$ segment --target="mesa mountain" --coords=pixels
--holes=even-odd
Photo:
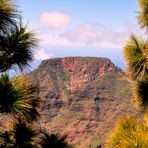
[[[47,128],[51,132],[56,133],[67,134],[69,143],[77,148],[95,148],[100,144],[104,144],[108,135],[112,130],[114,126],[116,120],[126,114],[137,114],[133,107],[131,103],[132,94],[131,93],[131,84],[127,79],[125,73],[119,68],[114,65],[110,60],[106,58],[86,57],[67,57],[63,58],[55,58],[42,61],[38,68],[26,75],[32,84],[37,85],[39,89],[37,93],[41,101],[39,111],[41,115],[39,122],[42,126]]]

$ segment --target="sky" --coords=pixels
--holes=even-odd
[[[136,18],[138,9],[138,5],[137,0],[18,0],[18,6],[22,13],[24,23],[28,24],[29,28],[35,31],[38,38],[39,38],[40,42],[39,46],[35,50],[35,59],[36,59],[32,65],[33,68],[37,66],[41,61],[49,58],[62,57],[73,56],[106,57],[111,59],[114,64],[123,69],[127,68],[123,59],[123,48],[129,37],[130,33],[135,33],[139,34],[139,30]]]

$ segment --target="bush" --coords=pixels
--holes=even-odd
[[[135,107],[140,110],[145,110],[148,104],[148,89],[147,91],[148,87],[148,79],[144,79],[140,81],[136,81],[134,84],[133,89],[133,98],[134,96],[133,102]]]
[[[147,148],[148,146],[148,128],[145,123],[141,121],[138,117],[132,116],[128,116],[121,118],[116,124],[116,126],[113,132],[108,139],[106,146],[106,148],[120,148],[118,147],[127,148]]]

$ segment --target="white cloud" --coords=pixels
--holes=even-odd
[[[42,49],[38,49],[35,54],[36,55],[34,55],[36,60],[44,60],[49,59],[54,57],[54,55],[52,54],[48,54]]]
[[[68,15],[63,13],[57,12],[45,12],[41,15],[40,20],[41,24],[47,25],[52,28],[60,28],[67,27],[70,21],[71,17]]]
[[[127,32],[120,32],[115,30],[111,28],[109,28],[101,24],[97,23],[84,23],[68,31],[62,33],[61,36],[62,37],[68,40],[73,43],[79,43],[80,45],[93,46],[103,47],[108,46],[117,48],[122,46],[125,42],[127,40],[128,34]]]
[[[40,37],[42,41],[41,45],[64,46],[68,46],[87,47],[108,48],[122,48],[129,37],[129,35],[132,27],[134,32],[134,26],[133,26],[129,24],[124,25],[125,29],[121,31],[119,31],[101,24],[99,23],[93,23],[89,22],[87,23],[83,23],[74,27],[75,28],[68,29],[64,31],[62,30],[51,30],[50,28],[46,28],[46,29],[41,31],[39,39]]]
[[[91,44],[95,42],[97,37],[97,35],[96,31],[94,31],[91,29],[85,24],[84,25],[80,25],[75,27],[75,28],[68,31],[62,33],[61,36],[61,37],[65,38],[71,42],[78,43],[82,43],[86,44],[89,43],[87,44],[91,43]]]

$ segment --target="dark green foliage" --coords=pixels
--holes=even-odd
[[[13,108],[12,107],[15,102],[17,97],[17,93],[13,87],[12,84],[9,79],[8,75],[2,75],[0,79],[0,113],[7,113],[12,112]]]
[[[10,80],[8,74],[3,74],[0,78],[0,113],[8,113],[12,114],[16,121],[12,127],[12,128],[0,134],[0,148],[34,148],[37,144],[36,140],[37,136],[36,130],[34,130],[30,123],[38,117],[37,107],[40,100],[35,96],[36,88],[28,83],[28,82],[23,76],[16,78]],[[28,31],[28,28],[22,24],[21,17],[17,10],[15,5],[13,4],[13,0],[0,0],[0,72],[5,72],[13,68],[18,68],[21,72],[25,68],[29,66],[29,62],[33,61],[33,48],[37,46],[38,41],[32,31]],[[66,147],[66,141],[65,143],[66,136],[60,138],[56,135],[52,135],[44,134],[45,137],[42,140],[42,145],[49,147],[53,146],[53,148],[57,148],[57,145],[59,148]],[[45,144],[49,144],[49,145],[43,145]],[[50,140],[51,145],[49,143]]]
[[[37,39],[34,37],[34,33],[29,31],[27,31],[27,26],[23,26],[22,23],[20,23],[14,27],[11,27],[9,31],[9,32],[4,35],[0,35],[0,72],[2,72],[15,67],[13,66],[17,66],[22,72],[23,68],[30,66],[29,65],[29,61],[30,63],[33,59],[33,48],[36,47],[37,43]]]
[[[134,86],[133,87],[134,104],[136,108],[140,109],[145,108],[148,104],[148,79],[144,78],[146,79],[144,79],[140,81],[135,82]]]
[[[0,72],[3,72],[10,69],[15,67],[16,65],[22,72],[23,68],[29,67],[29,61],[30,63],[33,59],[33,48],[36,47],[38,41],[37,40],[33,32],[28,30],[27,26],[25,26],[22,24],[21,17],[15,5],[14,5],[12,0],[0,0]]]
[[[11,136],[10,132],[6,131],[3,133],[1,131],[0,136],[0,148],[7,148],[11,147],[12,141],[11,140]]]
[[[52,134],[50,135],[45,132],[42,132],[43,136],[42,136],[40,144],[42,148],[50,148],[48,147],[53,148],[69,148],[70,147],[66,141],[67,136],[66,135],[62,136],[60,136],[57,134]]]
[[[12,0],[0,0],[0,72],[5,72],[17,66],[21,71],[25,68],[29,66],[29,62],[33,60],[33,48],[36,47],[37,43],[37,39],[35,37],[33,32],[29,31],[28,32],[27,26],[23,26],[21,20],[17,19],[20,17],[21,19],[21,17],[17,10],[15,5],[14,5]],[[12,82],[7,75],[3,75],[0,79],[0,113],[12,113],[16,115],[14,116],[20,117],[28,121],[31,120],[35,119],[37,115],[36,107],[38,103],[38,99],[36,98],[34,94],[35,90],[34,87],[30,86],[27,81],[23,79],[19,79]]]
[[[26,125],[27,124],[21,121],[20,121],[14,125],[12,133],[13,133],[14,139],[14,147],[23,148],[29,148],[33,147],[32,148],[34,147],[32,143],[33,143],[33,139],[36,135],[35,131],[30,127]]]
[[[31,121],[38,119],[36,118],[40,116],[39,115],[37,111],[37,108],[39,104],[39,99],[36,95],[36,91],[37,87],[33,86],[30,84],[29,83],[26,78],[22,76],[23,77],[19,77],[12,80],[14,81],[12,81],[13,85],[18,93],[18,100],[15,102],[14,107],[16,111],[15,113],[18,113],[19,117],[23,118],[22,119],[27,121],[28,122],[33,122]]]
[[[37,109],[36,108],[39,102],[38,103],[38,98],[34,96],[35,88],[32,86],[27,84],[27,80],[26,82],[24,78],[17,78],[14,82],[10,81],[8,75],[2,75],[0,79],[0,113],[10,113],[14,115],[18,118],[22,118],[22,119],[27,121],[31,121],[36,119],[38,115]]]
[[[18,120],[9,131],[5,131],[5,132],[0,134],[0,148],[34,148],[35,145],[34,140],[35,136],[37,135],[35,130],[33,130],[33,128],[28,125],[25,124],[27,123],[20,121],[22,120]]]
[[[2,133],[0,133],[0,148],[33,148],[37,147],[44,148],[70,148],[70,147],[66,141],[67,137],[66,135],[62,136],[60,136],[57,134],[51,134],[51,135],[45,132],[41,131],[40,132],[34,129],[33,128],[32,126],[28,125],[24,122],[20,120],[19,120],[11,127],[13,128],[8,131],[6,131]]]
[[[9,31],[9,27],[11,26],[15,26],[16,22],[16,18],[20,17],[19,16],[15,5],[14,5],[12,0],[0,0],[0,35],[4,34]]]

